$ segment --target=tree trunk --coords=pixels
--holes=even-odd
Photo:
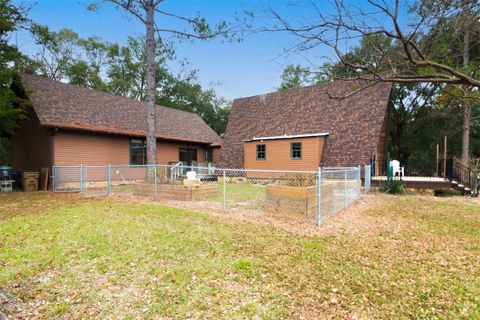
[[[470,163],[469,154],[469,137],[470,133],[471,111],[471,107],[468,101],[464,104],[462,135],[462,161],[465,166],[469,167],[469,161]],[[467,23],[467,28],[465,28],[463,43],[463,65],[464,67],[468,65],[469,61],[470,37],[470,31]],[[466,85],[463,91],[464,91],[464,95],[467,96],[469,91],[469,89]],[[466,13],[467,18],[469,13]],[[465,11],[468,9],[464,9]]]
[[[470,129],[471,111],[471,107],[468,103],[463,106],[464,110],[463,115],[462,137],[462,161],[465,166],[469,166],[469,143]]]
[[[155,45],[154,22],[154,7],[153,0],[149,0],[147,3],[146,18],[146,102],[147,106],[146,110],[147,130],[146,136],[147,150],[147,164],[152,165],[156,164],[156,112],[155,101],[156,92],[155,73]]]

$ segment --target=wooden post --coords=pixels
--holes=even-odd
[[[439,144],[437,144],[436,147],[436,174],[438,178],[439,175]]]
[[[446,177],[446,168],[447,158],[446,160],[447,156],[447,136],[445,136],[444,139],[444,151],[443,168],[443,175],[445,179]]]

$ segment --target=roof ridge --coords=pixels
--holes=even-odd
[[[286,93],[294,91],[298,91],[310,89],[314,87],[326,87],[333,84],[338,83],[342,83],[360,81],[371,81],[367,79],[338,79],[336,80],[331,80],[320,83],[308,85],[306,86],[297,86],[285,89],[284,90],[272,91],[266,93],[249,96],[237,98],[233,100],[237,100],[250,99],[258,97],[276,94]]]
[[[334,83],[347,81],[349,80],[337,80],[333,81],[330,81],[317,84],[314,84],[306,86],[297,86],[282,90],[278,91],[273,91],[261,94],[254,95],[250,96],[242,97],[234,99],[234,101],[237,100],[249,99],[264,96],[275,94],[287,93],[287,92],[303,90],[310,89],[313,87],[325,87]]]
[[[88,90],[109,96],[118,97],[116,98],[124,99],[137,102],[146,105],[145,101],[135,99],[127,97],[121,95],[117,95],[113,93],[104,91],[83,86],[76,84],[65,83],[60,81],[50,79],[44,76],[23,72],[19,74],[22,78],[25,75],[39,79],[43,81],[47,81],[66,86],[67,87],[73,87],[78,88],[82,90]],[[155,104],[155,107],[162,108],[170,109],[176,111],[194,115],[200,117],[197,113],[183,110],[175,108],[157,104]]]

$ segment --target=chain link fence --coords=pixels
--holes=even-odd
[[[159,201],[187,201],[199,209],[248,211],[256,214],[269,215],[290,220],[295,219],[307,220],[320,225],[323,219],[344,209],[361,196],[361,167],[331,168],[323,168],[313,171],[254,170],[176,165],[123,165],[89,166],[82,165],[74,167],[55,166],[53,171],[54,191],[60,192],[71,191],[82,192],[85,197],[112,195],[146,197]]]
[[[70,192],[82,192],[81,186],[83,185],[81,178],[83,178],[82,171],[82,166],[54,166],[52,169],[52,187],[53,191]]]

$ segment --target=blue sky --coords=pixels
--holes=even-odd
[[[186,58],[190,63],[190,68],[199,70],[199,80],[206,89],[213,87],[220,96],[231,99],[259,94],[273,91],[280,83],[280,78],[283,68],[291,63],[309,64],[313,62],[320,65],[324,56],[330,53],[325,49],[321,48],[302,54],[284,54],[284,49],[290,47],[296,40],[289,35],[284,33],[259,33],[248,35],[239,43],[221,43],[221,40],[176,42],[176,50],[179,58]],[[35,2],[31,1],[14,1],[14,3],[32,5],[29,16],[35,22],[47,25],[53,30],[57,31],[62,28],[70,28],[83,37],[96,35],[107,41],[124,44],[128,36],[144,35],[144,27],[136,20],[110,4],[103,4],[97,12],[88,11],[85,5],[93,1],[65,0],[40,0]],[[285,1],[223,0],[170,0],[165,2],[166,9],[179,14],[193,16],[198,12],[213,23],[219,19],[232,20],[246,10],[256,12],[256,24],[264,23],[265,9],[270,5],[284,15],[292,17],[309,13],[308,1]],[[26,52],[33,52],[34,44],[27,32],[18,32],[13,40]],[[174,26],[171,21],[163,21],[167,26]],[[156,23],[163,24],[158,19]]]

